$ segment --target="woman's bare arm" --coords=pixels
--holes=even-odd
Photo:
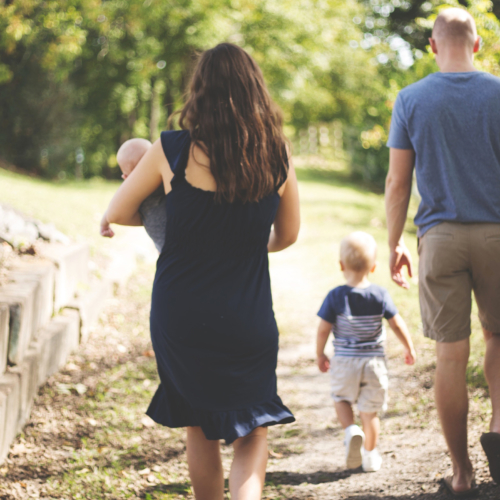
[[[268,252],[276,252],[285,249],[294,243],[297,239],[300,227],[300,219],[299,200],[297,180],[292,158],[289,154],[289,167],[288,176],[285,184],[280,193],[281,199],[274,222],[274,226],[271,232],[268,244]]]
[[[170,190],[170,182],[173,176],[170,167],[163,151],[160,139],[158,139],[146,153],[135,168],[125,180],[113,197],[101,222],[101,235],[109,228],[109,224],[114,223],[122,225],[142,225],[138,211],[141,203],[163,183],[167,195]]]

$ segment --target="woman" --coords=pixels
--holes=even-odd
[[[267,426],[291,422],[295,419],[276,393],[276,368],[278,345],[278,332],[273,312],[268,266],[268,251],[279,251],[295,243],[299,229],[299,207],[296,176],[288,155],[280,111],[270,98],[259,67],[245,51],[231,44],[221,44],[202,54],[192,79],[189,98],[180,115],[180,131],[163,132],[115,195],[104,217],[104,223],[137,224],[140,203],[163,182],[167,198],[167,222],[165,243],[158,261],[152,297],[151,332],[161,383],[147,412],[156,422],[171,427],[187,427],[187,457],[193,489],[198,500],[218,500],[224,498],[224,482],[219,445],[220,438],[234,445],[234,456],[229,481],[232,500],[253,500],[261,497],[267,459]]]

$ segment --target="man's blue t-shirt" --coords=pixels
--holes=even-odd
[[[394,106],[388,142],[389,147],[400,149],[413,149],[416,153],[415,168],[418,188],[422,199],[415,220],[419,236],[440,222],[451,221],[466,223],[500,223],[500,79],[485,72],[476,71],[456,73],[434,73],[400,91]]]
[[[335,356],[348,357],[384,357],[384,341],[386,337],[382,319],[390,319],[397,314],[397,310],[388,292],[384,288],[371,283],[367,288],[356,288],[346,285],[340,286],[330,291],[324,301],[317,315],[333,325]]]

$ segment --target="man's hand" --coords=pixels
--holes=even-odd
[[[402,271],[404,266],[406,266],[410,278],[413,276],[412,261],[410,252],[403,242],[400,242],[390,253],[389,267],[392,279],[396,284],[408,290],[410,286]]]
[[[107,214],[105,213],[102,218],[101,220],[100,227],[100,232],[101,236],[106,237],[112,238],[114,235],[114,233],[110,226],[110,224],[107,219]]]
[[[317,357],[317,362],[319,369],[322,373],[324,373],[328,371],[330,367],[330,362],[328,358],[325,354],[321,355]]]

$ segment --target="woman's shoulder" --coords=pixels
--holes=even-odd
[[[186,139],[190,138],[190,130],[168,130],[166,131],[162,131],[160,135],[161,140],[163,147],[173,145],[180,142],[184,142]]]
[[[162,131],[160,137],[162,147],[163,151],[173,172],[176,166],[190,142],[190,134],[189,130],[170,130],[168,131]]]

